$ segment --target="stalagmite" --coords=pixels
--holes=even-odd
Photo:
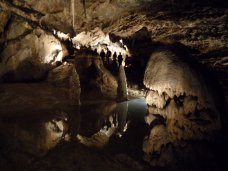
[[[120,64],[119,71],[118,81],[117,96],[117,101],[126,101],[128,98],[127,83],[125,71],[123,66],[121,65]]]

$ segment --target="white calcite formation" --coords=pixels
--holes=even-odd
[[[146,101],[148,105],[149,114],[145,119],[147,123],[152,127],[149,136],[144,140],[143,147],[143,151],[150,156],[152,154],[160,154],[161,156],[165,153],[164,148],[168,146],[168,144],[175,144],[179,142],[191,140],[212,140],[214,133],[219,130],[221,126],[220,121],[220,114],[217,108],[208,84],[207,86],[201,74],[194,70],[184,61],[173,53],[169,51],[163,51],[158,51],[152,54],[146,68],[144,80],[144,84],[147,88]],[[162,161],[162,156],[159,160],[152,160],[151,163],[155,164],[159,164],[173,160],[169,158],[167,161]],[[154,120],[161,120],[156,125]]]
[[[108,48],[112,53],[117,52],[117,54],[121,53],[124,57],[127,53],[129,56],[129,53],[126,45],[123,44],[122,40],[119,40],[119,42],[114,42],[110,39],[109,34],[104,33],[100,28],[96,28],[90,31],[84,31],[76,35],[72,40],[73,43],[76,48],[79,47],[85,47],[89,48],[96,49],[98,53],[100,53],[102,49],[106,52],[106,48]]]
[[[127,84],[127,80],[125,72],[123,65],[120,65],[119,70],[118,81],[117,96],[117,100],[120,101],[126,101],[128,98]]]

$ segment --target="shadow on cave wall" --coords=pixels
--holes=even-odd
[[[172,12],[177,18],[179,16],[174,14],[177,14],[180,13],[186,10],[192,10],[192,8],[197,6],[200,7],[209,7],[222,8],[227,7],[227,3],[225,1],[221,0],[174,0],[162,1],[162,2],[159,0],[144,0],[140,1],[141,10],[147,11],[148,12],[152,14],[156,14],[157,12],[162,11]]]

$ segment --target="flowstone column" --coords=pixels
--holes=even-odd
[[[120,64],[119,70],[118,81],[117,96],[117,101],[119,101],[119,102],[128,100],[127,82],[125,71],[123,66],[121,65]]]

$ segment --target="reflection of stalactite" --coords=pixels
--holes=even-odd
[[[86,5],[85,0],[81,0],[81,2],[83,5],[84,12],[85,18],[87,18],[86,9]]]
[[[126,76],[124,68],[122,65],[120,65],[119,70],[118,82],[117,95],[117,100],[120,101],[126,101],[128,99],[127,84]]]

